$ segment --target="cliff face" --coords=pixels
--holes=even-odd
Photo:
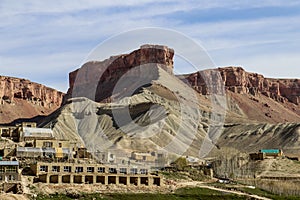
[[[66,99],[73,97],[87,97],[85,98],[77,98],[67,102],[63,107],[46,119],[42,125],[47,127],[54,126],[54,132],[58,138],[71,140],[80,134],[86,143],[97,141],[103,145],[108,137],[112,145],[129,149],[143,151],[153,150],[170,146],[174,149],[181,151],[185,144],[190,138],[194,138],[192,143],[188,144],[189,148],[186,155],[198,156],[199,148],[204,136],[210,133],[210,123],[214,124],[214,119],[219,124],[218,112],[222,110],[222,101],[216,101],[216,109],[212,110],[211,99],[204,95],[215,93],[219,94],[225,90],[227,95],[227,107],[224,128],[224,132],[221,136],[218,146],[222,148],[226,146],[234,147],[242,151],[255,151],[261,148],[281,148],[286,151],[293,153],[294,149],[299,149],[299,123],[300,115],[299,94],[299,80],[270,79],[254,73],[249,73],[239,67],[230,67],[213,70],[207,70],[186,75],[180,75],[176,77],[191,85],[199,94],[197,103],[199,109],[192,106],[195,102],[193,98],[189,98],[189,93],[184,93],[187,107],[182,107],[177,98],[184,91],[188,89],[182,82],[173,76],[173,61],[174,51],[164,46],[145,45],[131,53],[112,57],[100,62],[89,62],[83,65],[80,69],[70,73],[70,87]],[[154,62],[153,67],[161,66],[164,70],[159,69],[155,80],[149,84],[143,84],[143,88],[117,104],[110,104],[112,93],[119,79],[125,74],[129,74],[128,79],[134,83],[139,80],[135,78],[150,78],[149,74],[138,70],[131,70],[137,66]],[[129,108],[130,116],[123,114],[127,107],[127,102],[130,102]],[[178,135],[178,130],[184,130],[184,135],[174,139],[174,135]],[[167,83],[178,90],[174,93],[166,87]],[[119,113],[121,118],[125,117],[119,124],[114,114]],[[127,87],[137,88],[133,85],[125,85],[120,92],[126,91]],[[148,128],[144,129],[136,128],[134,124]],[[200,120],[196,116],[199,111],[201,115]],[[100,145],[91,144],[91,148]],[[196,129],[196,135],[191,135]]]
[[[88,62],[81,67],[80,70],[75,70],[69,74],[69,89],[67,94],[67,98],[73,97],[77,97],[81,96],[96,100],[98,103],[103,101],[108,102],[114,88],[119,78],[131,70],[133,68],[145,64],[155,63],[171,74],[173,74],[173,61],[174,51],[168,47],[156,45],[143,45],[140,49],[136,50],[129,54],[120,55],[111,57],[108,59],[100,62],[96,61]],[[141,75],[138,70],[133,70],[135,71],[130,72],[130,76],[133,80]]]
[[[250,73],[246,71],[240,67],[226,67],[224,68],[218,68],[222,77],[226,90],[239,94],[250,94],[254,96],[261,94],[279,102],[284,103],[288,101],[294,104],[299,105],[300,101],[300,79],[276,79],[266,78],[262,75],[255,73]],[[198,72],[184,76],[188,81],[196,90],[202,94],[206,94],[210,93],[207,88],[203,78],[203,72]]]
[[[4,76],[0,76],[0,112],[1,114],[0,119],[0,123],[9,123],[20,118],[31,118],[36,117],[40,115],[45,115],[49,114],[54,111],[61,106],[62,101],[64,96],[64,93],[58,91],[40,84],[31,82],[28,80]]]
[[[0,76],[0,92],[1,104],[8,103],[13,103],[17,99],[21,99],[26,100],[34,104],[42,106],[46,108],[57,107],[61,105],[63,97],[63,93],[51,88],[49,88],[43,85],[31,82],[29,80],[14,78],[10,77]]]
[[[255,73],[250,73],[239,67],[226,67],[213,70],[206,70],[184,75],[175,75],[180,79],[189,84],[202,95],[221,94],[225,91],[230,103],[229,107],[236,110],[237,113],[243,113],[250,120],[264,121],[269,123],[290,122],[295,122],[299,121],[300,111],[300,79],[276,79],[266,78],[262,75]],[[159,66],[169,73],[173,75],[173,61],[174,51],[165,46],[151,45],[143,45],[140,49],[136,50],[131,53],[112,57],[106,60],[100,62],[96,61],[89,62],[85,64],[79,69],[69,74],[69,83],[70,87],[66,99],[74,97],[86,97],[97,102],[109,102],[115,97],[122,93],[126,93],[137,80],[150,78],[150,74],[136,70],[136,66],[145,64],[154,63],[153,67]],[[121,89],[119,93],[113,93],[120,78],[126,74],[132,83]]]

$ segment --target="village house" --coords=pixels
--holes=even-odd
[[[19,162],[17,161],[0,161],[0,182],[15,182],[20,180],[19,167]]]
[[[162,182],[161,177],[159,176],[149,174],[149,169],[142,167],[122,166],[97,164],[81,163],[59,163],[38,162],[31,165],[32,175],[36,176],[35,182],[39,182],[51,184],[84,184],[82,183],[91,184],[103,184],[105,185],[112,184],[137,185],[144,185],[149,186],[154,185],[161,186]]]

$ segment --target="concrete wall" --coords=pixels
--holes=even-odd
[[[41,148],[46,147],[45,144],[47,142],[51,142],[52,144],[51,148],[73,148],[73,147],[70,143],[69,141],[64,141],[58,140],[52,139],[54,140],[45,140],[41,139],[43,140],[36,139],[34,142],[34,147]]]
[[[133,152],[131,155],[132,159],[140,161],[154,162],[156,159],[156,157],[151,155],[150,153],[139,153]]]

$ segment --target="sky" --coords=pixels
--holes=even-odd
[[[10,76],[28,79],[66,92],[68,87],[68,73],[80,67],[87,55],[98,45],[109,38],[122,32],[143,27],[154,27],[170,29],[180,32],[196,41],[206,50],[217,66],[242,66],[245,70],[262,74],[267,77],[288,78],[300,78],[299,64],[300,60],[300,1],[288,0],[245,0],[241,1],[231,0],[192,0],[188,1],[176,0],[143,1],[133,0],[118,0],[114,1],[106,0],[99,1],[91,0],[28,0],[24,1],[10,0],[0,0],[0,75]],[[175,64],[175,69],[184,68]]]

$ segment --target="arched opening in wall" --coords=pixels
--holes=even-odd
[[[159,186],[161,185],[161,181],[160,178],[154,178],[154,180],[153,184]]]
[[[120,175],[119,180],[119,184],[122,184],[127,185],[127,177],[121,177]]]
[[[148,186],[149,184],[149,178],[147,177],[141,177],[141,184],[146,185]]]
[[[62,183],[71,183],[71,176],[69,175],[66,175],[62,176]]]
[[[89,184],[93,184],[94,180],[93,182],[93,176],[85,176],[85,183]]]
[[[38,179],[35,179],[34,182],[38,182],[47,183],[47,175],[45,174],[43,175],[39,175]]]
[[[138,177],[130,177],[130,184],[136,185],[137,187],[138,183]]]
[[[96,180],[96,184],[97,183],[105,184],[105,176],[97,176]]]
[[[50,177],[50,183],[58,183],[58,175],[53,175],[51,176]]]
[[[83,177],[79,175],[75,175],[77,176],[74,176],[74,181],[72,181],[76,184],[82,184],[83,183],[82,178]]]
[[[118,177],[114,176],[108,176],[108,184],[116,184],[116,178]]]

